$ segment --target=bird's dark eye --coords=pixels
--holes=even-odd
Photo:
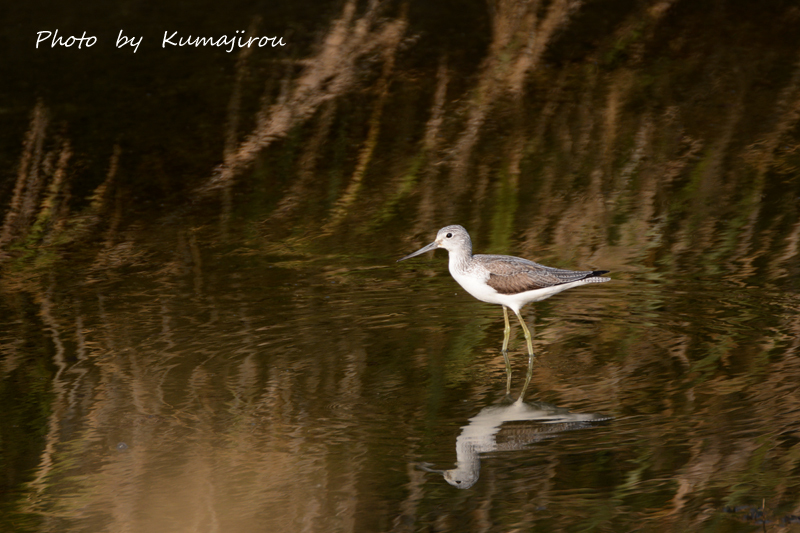
[[[446,236],[446,238],[450,238],[452,237],[452,233],[447,233]]]

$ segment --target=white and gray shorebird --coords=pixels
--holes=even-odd
[[[580,285],[610,281],[609,277],[601,277],[609,271],[574,271],[549,267],[518,257],[502,255],[473,255],[471,239],[466,229],[459,225],[451,225],[440,229],[435,240],[428,245],[398,260],[402,261],[439,248],[445,248],[449,253],[449,270],[452,276],[469,294],[482,301],[503,306],[505,322],[505,331],[502,351],[505,359],[508,377],[506,390],[510,390],[510,364],[507,353],[510,331],[508,309],[514,311],[522,327],[527,343],[529,362],[527,377],[520,399],[524,394],[531,377],[533,357],[532,338],[519,310],[528,303],[540,301],[560,292]]]

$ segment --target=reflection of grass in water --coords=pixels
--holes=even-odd
[[[414,191],[419,180],[419,174],[427,163],[429,159],[423,151],[414,157],[410,163],[410,167],[407,172],[400,177],[397,181],[395,189],[390,196],[386,199],[373,217],[370,223],[364,226],[363,231],[368,232],[385,223],[398,215],[397,209],[401,202],[407,198]]]
[[[475,373],[482,373],[483,370],[475,368],[475,361],[476,347],[481,345],[486,340],[489,328],[488,326],[492,321],[489,315],[476,308],[476,314],[453,327],[458,331],[448,336],[450,341],[442,354],[444,358],[444,383],[446,387],[460,386],[473,381]],[[501,342],[503,337],[498,336]]]
[[[500,173],[500,180],[497,187],[493,212],[490,253],[496,253],[507,254],[511,248],[511,238],[514,232],[516,215],[518,203],[518,193],[515,180],[511,176],[507,169],[503,169]]]
[[[331,210],[330,216],[325,228],[325,232],[333,232],[347,215],[349,211],[359,198],[364,178],[374,154],[380,131],[383,112],[388,94],[389,75],[392,71],[391,66],[393,62],[389,62],[390,67],[385,67],[383,75],[379,81],[376,90],[378,94],[378,101],[373,104],[373,109],[369,119],[367,136],[359,152],[356,167],[346,189],[339,197]]]
[[[69,235],[74,232],[75,220],[69,220],[70,161],[73,155],[69,140],[59,136],[50,141],[46,133],[48,112],[40,101],[32,114],[30,128],[23,147],[14,193],[6,213],[0,236],[0,248],[4,249],[6,259],[13,258],[10,268],[18,272],[27,269],[39,270],[52,267],[59,256],[55,248],[71,241]],[[95,207],[93,202],[88,209]]]

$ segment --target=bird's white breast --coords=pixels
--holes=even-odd
[[[498,298],[499,294],[495,289],[486,284],[486,280],[488,280],[489,274],[478,272],[460,272],[451,263],[450,268],[450,272],[453,278],[471,295],[477,299],[488,303],[497,304],[503,303]]]

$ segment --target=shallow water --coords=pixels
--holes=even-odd
[[[234,6],[264,32],[277,32],[275,20],[284,16],[298,46],[271,56],[182,51],[168,60],[147,48],[136,65],[111,54],[20,53],[2,140],[4,209],[0,238],[0,529],[27,532],[321,531],[784,531],[800,527],[800,299],[798,295],[800,62],[796,7],[782,3],[572,3],[556,1],[425,6],[343,3],[320,9]],[[439,227],[457,222],[470,230],[476,252],[514,254],[559,268],[611,270],[612,282],[579,287],[524,308],[536,353],[529,390],[518,403],[529,359],[520,327],[512,319],[510,396],[506,396],[502,309],[473,299],[449,276],[444,250],[397,264],[397,259],[432,241]],[[148,23],[149,33],[176,15],[161,14]],[[129,6],[118,13],[142,21],[147,15]],[[30,21],[8,30],[12,42]],[[87,71],[108,73],[93,84]],[[140,75],[148,64],[161,78]],[[218,31],[206,20],[195,31]]]
[[[528,308],[525,316],[534,325],[536,362],[526,403],[546,413],[529,420],[512,414],[482,429],[464,429],[488,408],[513,409],[505,395],[505,369],[500,349],[503,325],[501,309],[472,300],[448,276],[444,254],[406,266],[381,256],[288,258],[203,247],[198,237],[194,264],[165,263],[114,279],[72,287],[51,286],[4,312],[28,316],[4,326],[6,376],[32,376],[31,350],[46,349],[52,362],[46,371],[51,411],[42,423],[44,447],[30,481],[19,489],[20,514],[11,522],[23,529],[66,531],[316,531],[572,529],[623,530],[689,530],[722,522],[733,529],[745,512],[724,513],[727,504],[770,498],[777,507],[769,512],[789,514],[798,477],[791,469],[796,429],[796,296],[699,280],[638,282],[620,276],[612,283],[574,289]],[[449,486],[436,470],[456,469],[459,437],[475,439],[475,484],[462,490]],[[519,394],[527,363],[521,329],[512,325],[513,394]],[[35,322],[45,334],[38,346],[9,343]],[[13,398],[12,411],[23,410],[34,395]]]

